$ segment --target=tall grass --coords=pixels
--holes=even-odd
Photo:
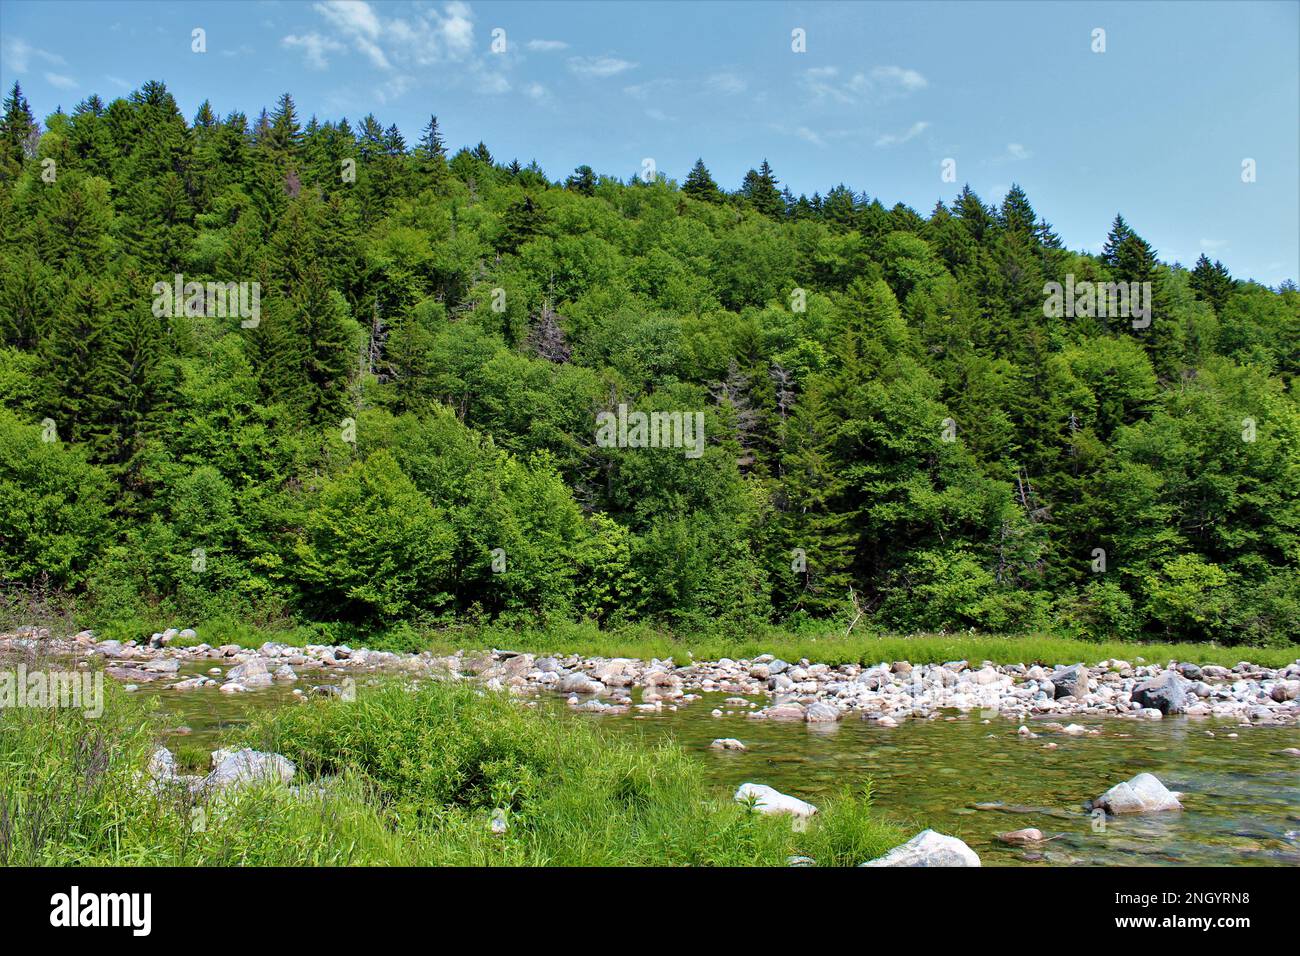
[[[1231,666],[1243,660],[1270,667],[1282,667],[1300,658],[1300,646],[1278,647],[1227,646],[1203,643],[1147,643],[1081,640],[1049,634],[998,635],[980,634],[885,634],[866,632],[846,635],[834,630],[787,631],[774,627],[741,634],[674,634],[646,625],[631,625],[607,631],[587,622],[558,622],[542,627],[507,628],[494,626],[418,629],[406,623],[390,629],[365,630],[329,624],[269,629],[226,621],[199,624],[199,639],[210,644],[233,643],[254,648],[269,640],[294,645],[340,642],[398,652],[479,650],[496,647],[545,654],[674,659],[679,664],[724,657],[749,658],[768,652],[792,661],[804,658],[830,665],[905,660],[915,664],[938,663],[960,659],[1008,664],[1067,664],[1081,662],[1092,664],[1111,658],[1162,664],[1170,660]]]
[[[1277,668],[1300,658],[1300,647],[1268,648],[1189,643],[1092,642],[1045,634],[1003,635],[971,634],[938,635],[934,634],[897,635],[870,633],[843,634],[837,631],[787,632],[777,628],[731,636],[705,635],[674,636],[645,626],[605,632],[589,624],[560,624],[546,629],[446,631],[429,635],[435,649],[498,647],[530,652],[611,657],[672,658],[678,664],[724,657],[748,659],[768,652],[788,660],[808,659],[829,665],[905,660],[917,665],[964,659],[975,662],[1042,664],[1096,663],[1112,657],[1132,662],[1140,657],[1150,663],[1175,661],[1232,665],[1244,660]]]
[[[395,680],[361,691],[356,701],[312,701],[265,714],[233,741],[283,753],[300,767],[293,787],[258,785],[200,806],[184,787],[151,788],[143,771],[155,744],[145,706],[110,686],[104,717],[94,722],[73,711],[0,710],[0,865],[785,865],[792,855],[809,856],[822,865],[852,864],[880,855],[907,835],[873,815],[867,793],[828,800],[803,832],[795,832],[789,818],[759,816],[703,783],[700,765],[670,742],[656,746],[611,737],[587,724],[532,711],[509,698],[461,686],[431,684],[416,689]],[[507,832],[492,833],[492,814],[503,813]]]

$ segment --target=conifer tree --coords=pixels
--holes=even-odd
[[[3,104],[4,115],[0,122],[0,182],[13,182],[21,173],[24,159],[34,154],[38,128],[26,99],[16,79]]]
[[[1222,312],[1223,307],[1235,287],[1235,283],[1226,267],[1218,259],[1212,263],[1203,252],[1199,257],[1190,275],[1189,284],[1199,297],[1211,303],[1216,313]]]
[[[777,186],[779,181],[775,177],[766,158],[757,170],[751,169],[746,175],[742,184],[741,193],[754,209],[768,218],[777,219],[784,217],[786,208]]]
[[[723,198],[721,191],[700,157],[695,163],[683,183],[682,190],[687,196],[698,200],[715,203],[721,202]]]

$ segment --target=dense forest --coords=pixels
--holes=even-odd
[[[344,622],[358,628],[495,621],[504,625],[585,619],[609,626],[641,621],[679,632],[741,633],[757,626],[1003,631],[1277,644],[1300,641],[1300,291],[1234,279],[1220,262],[1168,263],[1115,211],[1103,253],[1070,252],[1018,186],[989,205],[968,188],[924,214],[845,186],[795,198],[764,161],[731,193],[699,161],[680,184],[660,176],[616,179],[582,166],[562,180],[478,146],[448,150],[433,117],[416,145],[376,119],[303,122],[289,94],[254,119],[203,103],[190,123],[160,82],[108,103],[95,96],[38,124],[16,83],[4,103],[0,155],[0,579],[11,602],[59,595],[88,620],[196,621],[227,614],[253,621]],[[621,409],[703,421],[703,450],[597,441],[598,416]],[[1150,323],[1088,309],[1045,309],[1048,283],[1150,283]],[[220,300],[228,282],[256,295]]]

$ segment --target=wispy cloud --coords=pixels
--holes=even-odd
[[[328,63],[327,53],[339,53],[350,47],[360,53],[376,68],[385,72],[465,59],[472,52],[474,32],[473,15],[469,6],[459,0],[444,4],[441,9],[432,6],[413,10],[410,16],[384,17],[364,0],[320,0],[312,8],[321,15],[332,37],[318,33],[290,34],[282,39],[282,46],[301,49],[309,66],[319,69],[322,63]]]
[[[866,100],[881,102],[905,96],[927,88],[929,84],[925,77],[915,70],[894,66],[876,66],[868,73],[861,72],[843,73],[836,66],[822,66],[807,69],[801,79],[802,85],[815,101],[829,101],[850,105]]]
[[[927,121],[917,121],[900,133],[886,133],[879,136],[874,143],[878,147],[889,147],[903,144],[915,138],[925,131],[931,124]]]
[[[301,35],[287,35],[281,40],[281,45],[286,48],[297,48],[303,51],[307,65],[316,70],[324,70],[329,64],[327,54],[341,52],[346,48],[341,42],[316,32]]]
[[[744,93],[748,88],[748,82],[741,76],[732,72],[718,72],[706,78],[706,87],[710,92],[722,95],[738,95]]]
[[[1199,242],[1200,249],[1205,252],[1218,252],[1227,249],[1228,245],[1228,240],[1220,239],[1213,239],[1201,238]]]
[[[8,67],[14,74],[23,74],[29,70],[33,61],[38,60],[51,65],[64,65],[66,61],[63,57],[31,45],[22,38],[12,37],[4,40],[0,47],[0,56]]]
[[[644,101],[658,95],[664,95],[676,85],[675,81],[668,79],[655,79],[637,84],[633,84],[623,87],[623,93],[635,99]]]
[[[568,70],[579,76],[598,78],[606,78],[620,74],[636,67],[636,63],[611,56],[586,57],[577,56],[568,58]]]
[[[926,78],[916,70],[891,65],[874,67],[871,73],[871,79],[883,87],[894,87],[909,92],[925,89],[928,85]]]
[[[800,138],[818,147],[823,147],[826,145],[824,140],[816,132],[806,127],[802,126],[795,129],[795,134]]]
[[[66,75],[46,71],[44,75],[45,80],[53,86],[60,89],[75,89],[78,85],[76,80]]]
[[[534,52],[554,52],[564,50],[570,45],[566,42],[558,40],[538,39],[532,39],[526,45],[527,49]]]

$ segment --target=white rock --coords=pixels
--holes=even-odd
[[[1130,780],[1116,785],[1094,801],[1095,805],[1114,814],[1155,812],[1169,810],[1181,810],[1182,806],[1175,794],[1168,790],[1158,778],[1149,773],[1141,773]]]
[[[794,797],[783,794],[769,786],[750,783],[744,783],[737,790],[734,797],[736,802],[745,803],[752,797],[754,801],[754,808],[759,812],[765,814],[777,814],[786,813],[799,817],[809,817],[817,812],[817,808],[811,804]]]
[[[927,829],[900,846],[895,848],[884,856],[859,865],[866,867],[892,867],[896,866],[925,867],[982,866],[978,856],[962,840]]]

